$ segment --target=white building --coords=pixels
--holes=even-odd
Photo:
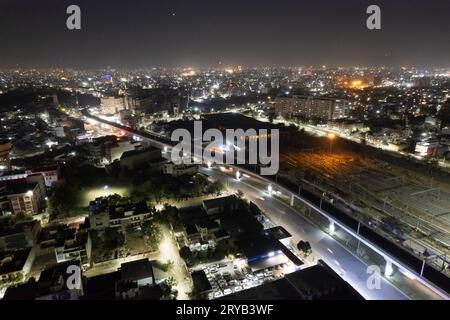
[[[101,106],[100,104],[101,113],[107,115],[115,114],[124,109],[125,107],[124,103],[124,99],[121,97],[115,98],[117,97],[102,97],[101,100]]]
[[[163,173],[171,175],[175,177],[186,175],[190,175],[191,176],[197,173],[198,171],[198,165],[194,164],[175,164],[170,162],[163,165]]]

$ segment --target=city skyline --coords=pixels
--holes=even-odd
[[[0,0],[0,247],[0,303],[16,300],[66,300],[95,301],[164,300],[164,312],[206,318],[216,315],[280,315],[286,301],[365,300],[450,300],[450,41],[450,1],[400,0],[315,0],[231,0],[223,2],[208,0],[130,0],[126,2],[99,0]]]

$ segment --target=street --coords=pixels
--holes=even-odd
[[[245,175],[238,182],[235,177],[235,173],[221,170],[219,166],[212,168],[202,168],[201,172],[209,175],[225,184],[228,188],[243,191],[246,197],[258,205],[271,220],[284,227],[287,231],[291,233],[295,241],[302,239],[310,242],[315,258],[324,260],[327,264],[345,280],[351,284],[365,298],[371,300],[405,300],[409,298],[384,277],[381,278],[381,285],[379,289],[369,289],[367,286],[367,279],[371,275],[367,273],[367,265],[361,260],[350,252],[335,240],[317,227],[310,223],[291,207],[283,202],[268,195],[267,191],[267,183],[260,179],[253,176]],[[405,282],[412,283],[425,296],[431,299],[437,299],[441,298],[422,285],[403,276]]]
[[[163,234],[163,238],[160,244],[160,254],[159,259],[162,263],[166,263],[169,261],[173,261],[173,269],[169,272],[171,276],[173,276],[176,281],[176,289],[178,292],[177,300],[185,300],[189,299],[189,293],[192,290],[189,276],[184,262],[180,256],[178,249],[176,245],[173,237],[170,231],[167,226],[161,225],[162,232]]]

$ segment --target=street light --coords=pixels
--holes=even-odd
[[[331,154],[332,148],[332,142],[335,138],[336,137],[335,134],[331,133],[329,133],[328,136],[329,140],[330,150],[329,150]]]

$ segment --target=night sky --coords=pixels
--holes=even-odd
[[[442,0],[282,0],[130,0],[126,1],[112,0],[0,0],[0,68],[38,68],[55,67],[100,68],[108,66],[120,68],[134,68],[160,66],[220,66],[234,65],[255,66],[299,66],[314,65],[347,66],[357,65],[420,66],[450,66],[450,0]],[[66,7],[71,4],[79,4],[82,12],[82,31],[69,31],[66,27]],[[382,11],[382,31],[371,31],[366,28],[366,7],[371,4],[378,4]]]

